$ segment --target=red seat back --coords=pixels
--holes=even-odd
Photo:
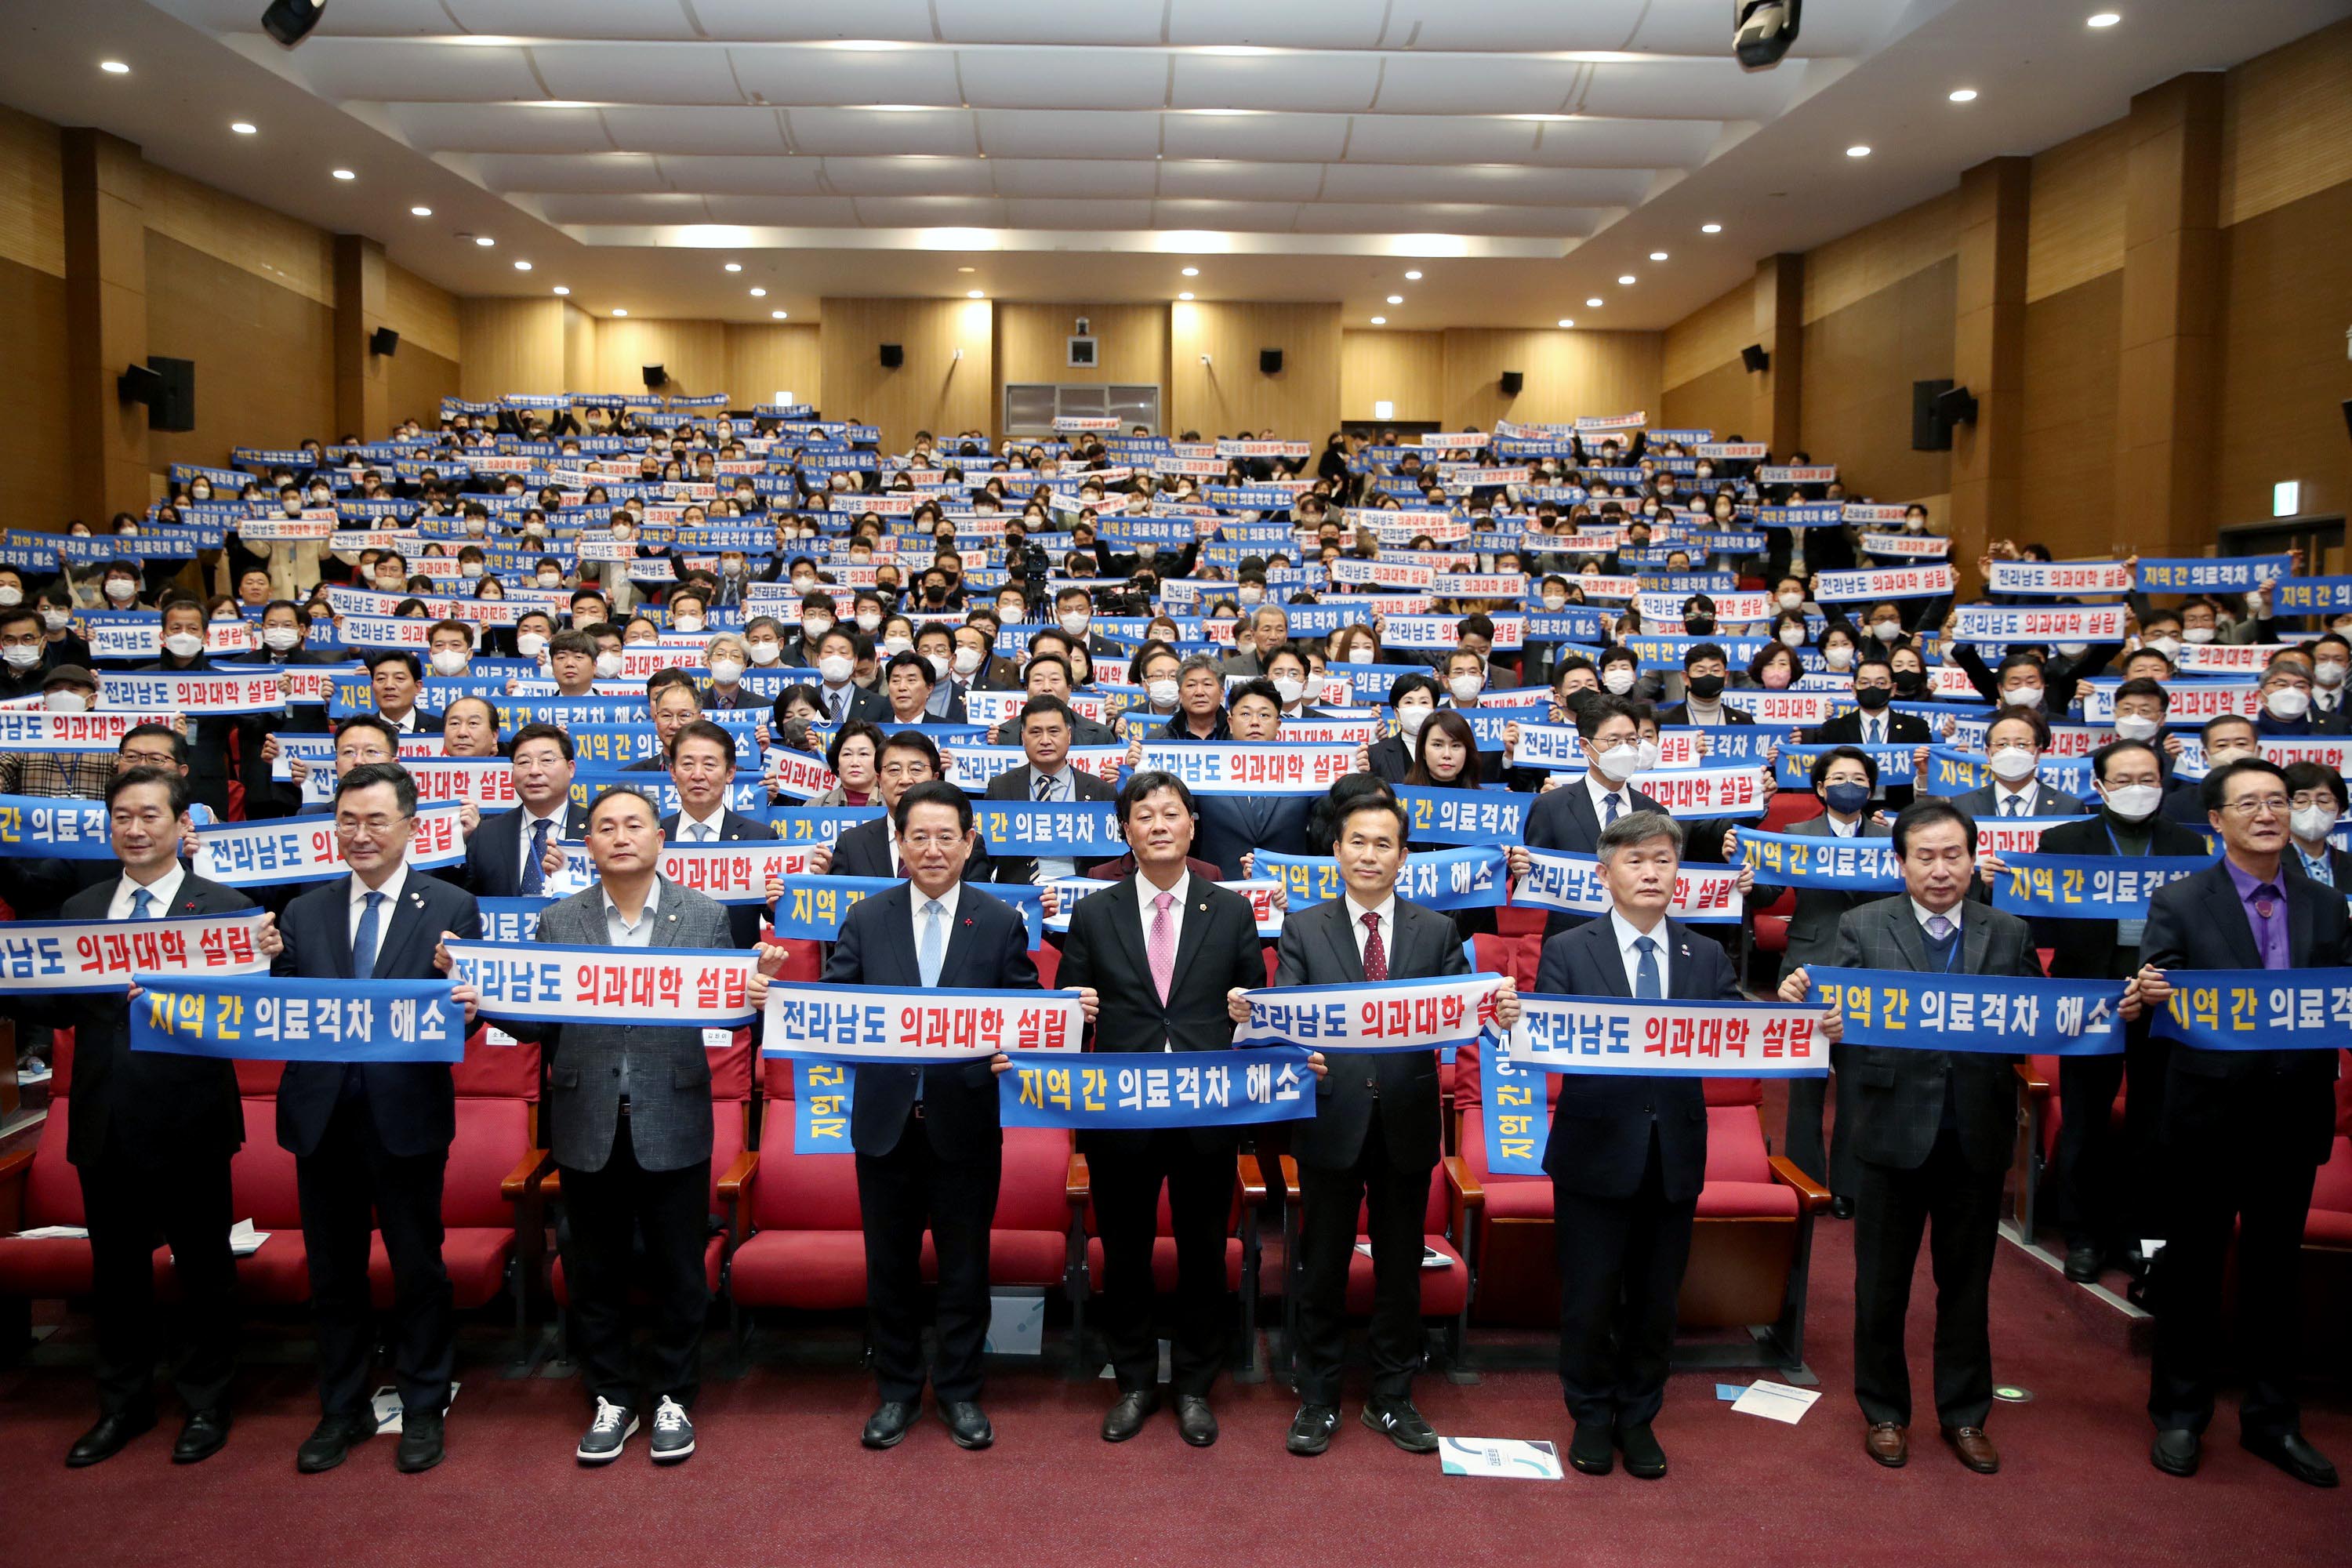
[[[853,1154],[793,1154],[788,1123],[764,1142],[758,1170],[752,1184],[751,1217],[754,1229],[861,1232],[862,1223]]]
[[[1047,990],[1056,989],[1061,951],[1050,943],[1043,943],[1030,953],[1035,964],[1041,988]]]
[[[1760,1094],[1757,1100],[1717,1103],[1711,1099],[1707,1111],[1708,1135],[1705,1179],[1709,1182],[1729,1181],[1769,1184],[1772,1178],[1759,1108]]]
[[[502,1181],[520,1163],[530,1144],[528,1103],[515,1097],[460,1098],[456,1104],[456,1132],[445,1170],[442,1216],[445,1226],[456,1227],[505,1228],[513,1225],[513,1211],[502,1196]]]
[[[231,1162],[234,1217],[252,1219],[258,1230],[300,1230],[300,1209],[297,1186],[295,1156],[278,1145],[276,1131],[276,1105],[274,1096],[247,1096],[242,1100],[245,1142]]]
[[[539,1097],[541,1053],[538,1044],[521,1041],[507,1047],[489,1044],[487,1027],[478,1026],[467,1039],[464,1059],[452,1069],[454,1090],[459,1098],[507,1098],[534,1102]]]
[[[1793,825],[1823,815],[1825,808],[1819,796],[1808,790],[1778,790],[1768,804],[1767,811],[1758,826],[1759,831],[1777,833],[1785,832]]]
[[[26,1228],[56,1225],[80,1226],[86,1224],[81,1186],[77,1171],[67,1159],[70,1109],[67,1098],[53,1099],[37,1141],[26,1181],[23,1222]]]
[[[1072,1149],[1072,1133],[1062,1129],[1008,1129],[1003,1135],[1003,1163],[1000,1194],[991,1228],[998,1230],[1064,1231],[1068,1226],[1067,1180]]]

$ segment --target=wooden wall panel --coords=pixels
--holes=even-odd
[[[859,420],[879,426],[885,450],[905,450],[918,428],[940,433],[974,428],[993,432],[999,423],[992,368],[993,312],[989,301],[829,298],[822,300],[821,373],[824,413],[829,418]],[[895,371],[880,367],[878,349],[884,342],[901,345],[905,362]]]
[[[1445,337],[1441,331],[1344,330],[1341,335],[1340,382],[1340,416],[1352,424],[1375,420],[1375,404],[1386,400],[1393,405],[1391,418],[1421,422],[1441,418],[1443,411]]]
[[[740,408],[774,401],[780,392],[790,392],[793,400],[823,409],[820,336],[822,329],[815,323],[772,322],[766,324],[730,324],[726,327],[727,388]]]
[[[1737,358],[1713,370],[1663,391],[1663,409],[1653,416],[1661,426],[1675,428],[1701,427],[1710,429],[1720,438],[1749,434],[1745,429],[1755,404],[1750,374]]]
[[[2225,77],[2221,131],[2220,215],[2223,226],[2237,224],[2352,179],[2352,19],[2344,20],[2231,68]]]
[[[1103,384],[1166,385],[1169,347],[1169,306],[1155,304],[1050,303],[998,302],[993,308],[995,341],[993,353],[998,388],[1008,383]],[[1098,365],[1090,371],[1067,366],[1066,342],[1079,316],[1087,319],[1097,343]]]
[[[1958,252],[1958,199],[1955,189],[1805,253],[1802,321],[1808,324],[1887,289]]]
[[[642,320],[633,317],[620,320],[606,318],[596,320],[595,387],[572,390],[641,392],[645,390],[644,367],[661,364],[668,379],[664,391],[673,395],[698,395],[728,392],[726,332],[723,324],[714,320]]]
[[[2026,272],[2026,298],[2029,302],[2064,291],[2123,266],[2125,166],[2128,123],[2119,120],[2035,155],[2032,161]]]
[[[453,363],[461,352],[457,299],[454,294],[387,260],[384,265],[385,292],[383,323],[401,334],[403,353],[413,346]]]
[[[0,105],[0,258],[53,277],[66,274],[60,132],[55,124]]]
[[[554,299],[471,298],[459,300],[461,395],[470,401],[491,400],[509,394],[543,395],[606,389],[573,385],[574,373],[593,367],[593,361],[567,364],[567,313],[576,313],[564,300]]]
[[[319,228],[150,163],[147,167],[145,221],[149,229],[305,298],[331,307],[334,299],[331,237]]]
[[[2020,504],[2013,524],[1994,520],[1992,537],[2041,541],[2060,559],[2106,555],[2117,544],[2126,552],[2137,543],[2115,521],[2115,454],[2122,276],[2116,269],[2027,304],[2023,330],[2022,418]]]
[[[1171,308],[1170,385],[1164,415],[1170,431],[1198,430],[1204,437],[1244,430],[1312,442],[1316,450],[1339,423],[1341,334],[1338,304],[1179,302]],[[1284,369],[1276,376],[1259,371],[1260,350],[1277,347],[1285,353]],[[1202,353],[1213,358],[1207,366],[1199,362]],[[827,304],[827,331],[831,331],[832,311]]]
[[[0,426],[8,432],[8,455],[0,464],[0,511],[12,526],[62,531],[72,507],[71,436],[68,419],[68,360],[66,285],[62,275],[0,256]]]
[[[331,308],[303,292],[273,284],[257,272],[149,228],[146,235],[149,352],[195,362],[195,427],[188,433],[150,433],[150,466],[159,471],[175,462],[221,463],[234,446],[290,447],[308,437],[336,439]]]
[[[404,338],[392,363],[388,396],[388,417],[393,424],[414,417],[430,431],[437,416],[442,398],[462,396],[462,374],[457,361],[415,346]],[[371,438],[379,437],[383,432],[366,432]]]
[[[2352,297],[2352,183],[2347,181],[2221,230],[2221,374],[2214,472],[2213,521],[2218,525],[2254,521],[2270,516],[2271,487],[2279,480],[2300,480],[2305,514],[2352,511],[2352,452],[2339,405],[2352,395],[2352,363],[2347,359],[2343,307]]]
[[[1952,373],[1958,260],[1949,258],[1805,324],[1803,335],[1801,445],[1815,459],[1837,464],[1852,495],[1898,500],[1950,489],[1950,454],[1913,452],[1909,444],[1912,383]]]
[[[1662,408],[1663,332],[1459,329],[1445,331],[1444,423],[1448,429],[1489,428],[1498,418],[1535,423],[1565,421],[1581,416],[1644,412],[1654,415]],[[1500,391],[1499,377],[1505,370],[1519,371],[1525,379],[1518,397],[1507,399]]]
[[[1725,363],[1738,360],[1742,349],[1755,342],[1754,284],[1743,282],[1665,330],[1662,368],[1663,383],[1670,388],[1718,370]]]
[[[595,378],[597,319],[566,300],[561,306],[557,333],[560,340],[559,357],[562,388],[571,391],[605,391],[592,384]]]

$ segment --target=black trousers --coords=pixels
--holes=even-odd
[[[233,1205],[229,1154],[173,1155],[162,1163],[121,1148],[111,1140],[100,1163],[78,1169],[92,1253],[99,1399],[103,1415],[152,1408],[160,1336],[153,1283],[153,1246],[159,1229],[173,1253],[184,1346],[173,1382],[190,1412],[225,1408],[232,1374],[238,1323],[234,1259],[227,1241]]]
[[[2126,1051],[2118,1055],[2061,1058],[2059,1065],[2059,1089],[2062,1117],[2055,1152],[2062,1222],[2069,1246],[2091,1245],[2112,1247],[2158,1235],[2154,1142],[2161,1119],[2166,1044],[2150,1037],[2150,1018],[2146,1015],[2126,1026]],[[2125,1124],[2119,1134],[2114,1125],[2113,1104],[2128,1078]]]
[[[1111,1363],[1122,1392],[1150,1390],[1157,1382],[1157,1348],[1152,1319],[1157,1292],[1153,1273],[1159,1194],[1166,1183],[1178,1269],[1171,1341],[1171,1387],[1178,1395],[1206,1396],[1223,1366],[1227,1350],[1227,1238],[1235,1177],[1233,1149],[1202,1152],[1189,1129],[1161,1129],[1132,1149],[1122,1147],[1089,1154],[1090,1183],[1104,1255],[1104,1288],[1100,1316]]]
[[[2271,1139],[2236,1138],[2223,1158],[2174,1159],[2166,1246],[2156,1266],[2153,1294],[2157,1321],[2151,1371],[2150,1413],[2158,1428],[2203,1432],[2213,1414],[2216,1367],[2222,1356],[2221,1282],[2234,1221],[2236,1229],[2235,1322],[2240,1341],[2238,1360],[2243,1381],[2240,1415],[2241,1432],[2261,1440],[2296,1430],[2302,1239],[2315,1184],[2315,1165]]]
[[[1848,1137],[1854,1113],[1851,1062],[1853,1048],[1835,1043],[1829,1047],[1832,1072],[1828,1078],[1798,1078],[1790,1079],[1783,1152],[1809,1177],[1823,1184],[1835,1195],[1852,1197],[1855,1191],[1855,1161]],[[1835,1117],[1829,1134],[1825,1158],[1823,1127],[1824,1109],[1834,1089]]]
[[[1912,1408],[1905,1327],[1917,1252],[1926,1229],[1937,1292],[1933,1391],[1939,1424],[1948,1428],[1983,1426],[1993,1397],[1988,1297],[2004,1171],[1975,1172],[1967,1165],[1955,1130],[1944,1129],[1921,1166],[1906,1171],[1857,1160],[1854,1356],[1856,1397],[1867,1421],[1909,1425]]]
[[[1579,1424],[1596,1423],[1602,1428],[1648,1424],[1662,1406],[1675,1321],[1676,1300],[1689,1253],[1696,1200],[1670,1201],[1664,1195],[1660,1148],[1654,1127],[1643,1178],[1634,1194],[1624,1197],[1601,1197],[1571,1191],[1554,1182],[1555,1226],[1562,1287],[1559,1373],[1566,1407]]]
[[[1406,1397],[1422,1359],[1421,1268],[1431,1169],[1402,1170],[1392,1164],[1377,1125],[1369,1131],[1355,1164],[1344,1169],[1300,1165],[1303,1209],[1300,1237],[1302,1276],[1297,1310],[1297,1388],[1303,1403],[1338,1406],[1344,1363],[1347,1282],[1357,1234],[1359,1206],[1366,1205],[1374,1272],[1374,1300],[1368,1337],[1374,1398]]]
[[[911,1120],[887,1155],[855,1156],[863,1225],[875,1364],[881,1399],[913,1403],[927,1381],[920,1342],[920,1248],[926,1226],[931,1231],[938,1269],[937,1303],[938,1360],[929,1374],[936,1398],[942,1402],[976,1402],[982,1385],[982,1350],[990,1321],[989,1237],[1002,1175],[1002,1148],[991,1147],[979,1158],[951,1161],[939,1158],[919,1119]]]
[[[698,1390],[698,1354],[710,1301],[705,1258],[709,1240],[710,1161],[660,1173],[644,1171],[635,1157],[629,1117],[618,1120],[613,1148],[604,1167],[594,1173],[562,1167],[562,1188],[566,1217],[562,1254],[572,1303],[575,1347],[588,1394],[638,1410],[667,1395],[690,1409]],[[642,1356],[632,1369],[630,1300],[633,1288],[641,1288],[647,1298],[649,1331]]]
[[[322,1412],[331,1416],[359,1416],[368,1412],[373,1316],[367,1271],[373,1235],[380,1228],[394,1277],[394,1298],[388,1345],[404,1411],[437,1415],[447,1407],[454,1359],[452,1291],[440,1252],[445,1233],[440,1214],[447,1151],[396,1157],[383,1148],[364,1094],[340,1101],[314,1153],[297,1159],[297,1183],[318,1339]]]

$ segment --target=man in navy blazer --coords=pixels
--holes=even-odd
[[[575,752],[568,732],[551,724],[533,723],[518,730],[509,753],[519,807],[485,817],[468,839],[461,876],[450,879],[479,898],[543,897],[552,868],[562,864],[555,844],[585,840],[588,811],[569,800]],[[525,847],[538,845],[538,874],[534,877]]]
[[[1560,1381],[1575,1429],[1568,1457],[1580,1472],[1605,1475],[1622,1448],[1630,1473],[1646,1479],[1664,1476],[1667,1461],[1651,1428],[1662,1403],[1680,1288],[1706,1166],[1706,1115],[1702,1081],[1696,1077],[1569,1074],[1562,1077],[1543,1166],[1553,1178],[1555,1226],[1562,1281]],[[1738,1001],[1740,991],[1723,947],[1667,917],[1680,860],[1683,828],[1663,813],[1638,812],[1619,818],[1599,838],[1600,873],[1612,912],[1545,941],[1537,984],[1541,993],[1635,1000]]]
[[[989,1245],[1001,1176],[1002,1139],[994,1071],[1008,1063],[1001,1053],[994,1059],[929,1066],[860,1065],[856,1068],[851,1130],[863,1223],[874,1358],[881,1400],[860,1436],[867,1448],[889,1448],[902,1440],[918,1414],[926,1372],[920,1342],[920,1247],[927,1228],[935,1242],[939,1360],[929,1371],[941,1418],[962,1448],[983,1448],[992,1442],[992,1429],[980,1405],[982,1352],[989,1320]],[[973,840],[972,807],[961,790],[929,780],[907,788],[893,806],[892,821],[908,881],[858,903],[843,925],[824,973],[826,985],[1019,991],[1039,989],[1024,920],[1009,903],[963,887],[962,871]]]
[[[394,1275],[394,1302],[387,1337],[404,1416],[396,1465],[410,1474],[439,1464],[454,1358],[451,1285],[441,1257],[443,1182],[455,1121],[451,1068],[441,1063],[352,1064],[294,1061],[286,1064],[277,1100],[278,1142],[294,1155],[319,1350],[322,1420],[298,1453],[298,1468],[308,1474],[332,1468],[376,1430],[367,1379],[374,1332],[367,1273],[373,1237],[380,1229]],[[257,944],[273,956],[273,974],[316,979],[423,979],[438,977],[435,952],[444,934],[478,939],[481,929],[475,897],[406,863],[417,805],[414,779],[401,765],[364,763],[341,774],[333,808],[337,842],[352,871],[293,900],[276,929]]]
[[[1588,763],[1588,772],[1542,794],[1526,814],[1526,841],[1529,847],[1592,854],[1606,826],[1634,812],[1664,813],[1664,806],[1630,784],[1637,769],[1639,727],[1633,704],[1622,698],[1604,696],[1591,699],[1577,710],[1576,722]],[[1546,920],[1547,939],[1586,923],[1588,917],[1554,911]]]

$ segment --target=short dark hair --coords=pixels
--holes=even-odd
[[[1858,762],[1864,767],[1868,782],[1873,790],[1876,788],[1879,770],[1874,759],[1868,752],[1856,745],[1840,745],[1815,755],[1810,769],[1810,786],[1817,793],[1822,789],[1829,766],[1838,761]]]
[[[143,723],[128,730],[118,743],[118,753],[132,741],[162,736],[170,742],[176,764],[184,768],[189,762],[188,743],[184,735],[172,727],[157,723]]]
[[[892,750],[913,751],[924,757],[936,778],[944,774],[937,745],[931,738],[914,729],[902,729],[886,735],[877,752],[877,767],[883,755]]]
[[[404,649],[377,649],[369,653],[362,661],[371,677],[381,665],[396,663],[407,670],[413,679],[422,679],[421,666],[415,653]]]
[[[589,631],[574,627],[571,627],[554,633],[549,642],[547,650],[550,656],[565,653],[583,655],[593,659],[598,652],[594,637]]]
[[[2259,730],[2252,720],[2243,715],[2235,713],[2216,714],[2205,721],[2200,730],[2200,742],[2209,747],[2217,730],[2227,725],[2242,723],[2259,735]]]
[[[1069,729],[1075,731],[1075,715],[1069,706],[1060,699],[1048,694],[1042,694],[1029,698],[1019,710],[1016,731],[1025,731],[1025,724],[1029,718],[1042,714],[1058,716]]]
[[[868,721],[852,720],[842,724],[830,742],[825,753],[828,767],[837,774],[840,752],[850,738],[864,736],[874,745],[877,763],[886,740],[879,727]]]
[[[683,687],[695,700],[698,710],[701,705],[700,695],[693,679],[685,669],[676,667],[667,667],[654,671],[646,680],[646,694],[649,710],[661,692],[672,687]]]
[[[1580,737],[1589,741],[1596,735],[1602,723],[1609,719],[1621,716],[1638,722],[1639,715],[1636,706],[1621,697],[1601,693],[1593,695],[1593,700],[1580,706],[1576,714],[1576,724]]]
[[[2235,777],[2251,773],[2261,773],[2277,778],[2283,790],[2288,787],[2285,771],[2278,764],[2260,756],[2252,756],[2234,759],[2209,773],[2201,784],[2200,805],[2210,815],[2221,810],[2224,802],[2228,782]]]
[[[901,796],[892,811],[891,819],[895,833],[904,835],[912,807],[922,805],[948,805],[956,811],[961,831],[970,833],[973,821],[972,806],[969,799],[961,789],[942,780],[934,779],[919,783],[909,787]]]
[[[1284,705],[1279,690],[1271,680],[1261,676],[1249,679],[1235,685],[1226,695],[1225,707],[1229,713],[1244,698],[1260,697],[1271,702],[1278,714]]]
[[[152,784],[164,786],[167,791],[171,815],[175,817],[187,815],[192,798],[188,779],[177,770],[151,766],[138,766],[124,771],[111,778],[105,794],[105,802],[110,811],[119,794],[130,787]],[[163,729],[159,726],[142,726],[142,729]]]
[[[1890,835],[1897,857],[1906,857],[1910,837],[1916,830],[1947,823],[1956,823],[1963,828],[1969,855],[1974,856],[1977,843],[1976,823],[1947,797],[1928,797],[1916,800],[1897,815]]]
[[[2163,758],[2154,743],[2137,740],[2124,739],[2112,742],[2095,750],[2090,756],[2094,775],[2098,781],[2105,782],[2110,762],[2120,753],[2136,751],[2146,752],[2162,767]]]
[[[576,761],[576,752],[573,742],[566,731],[561,727],[551,723],[532,722],[520,727],[512,737],[509,748],[510,757],[526,741],[551,740],[556,742],[563,758],[568,762]]]
[[[1415,673],[1398,677],[1391,681],[1387,696],[1387,703],[1392,710],[1400,703],[1403,696],[1418,692],[1427,693],[1433,704],[1440,700],[1443,695],[1435,679],[1431,675]]]
[[[334,798],[338,804],[347,793],[380,785],[390,785],[394,789],[398,811],[404,817],[413,817],[416,810],[416,791],[414,776],[396,762],[386,763],[366,763],[353,768],[337,782]]]
[[[1366,795],[1353,800],[1341,811],[1338,813],[1334,825],[1334,840],[1344,831],[1347,820],[1362,812],[1376,811],[1391,816],[1396,823],[1401,843],[1409,836],[1411,825],[1407,811],[1392,793],[1383,790],[1379,794]]]
[[[2113,692],[2111,701],[2127,697],[2155,697],[2163,710],[2169,711],[2169,692],[2161,682],[2147,676],[2124,680]],[[2156,653],[2162,658],[2160,650],[2145,650]]]
[[[1192,792],[1181,777],[1170,772],[1146,769],[1136,772],[1121,787],[1115,800],[1115,816],[1123,832],[1134,806],[1157,791],[1171,790],[1176,794],[1189,815],[1196,811]]]
[[[2051,742],[2051,730],[2047,719],[2039,709],[2021,704],[2011,704],[1998,709],[1988,722],[1988,742],[1991,728],[2002,722],[2026,722],[2032,731],[2037,751],[2047,751]]]
[[[2308,790],[2322,788],[2328,790],[2338,803],[2339,812],[2346,803],[2346,786],[2342,774],[2332,766],[2314,761],[2300,761],[2288,764],[2283,772],[2290,795]]]
[[[589,826],[593,827],[597,814],[610,802],[624,798],[635,800],[644,806],[657,827],[661,817],[657,806],[652,798],[635,787],[627,785],[616,785],[602,791],[589,805],[587,816]]]
[[[396,758],[402,735],[397,727],[375,712],[371,711],[352,714],[336,724],[332,733],[337,743],[344,734],[359,729],[372,729],[383,733]]]
[[[1728,657],[1724,647],[1717,643],[1709,641],[1692,645],[1684,651],[1684,668],[1687,669],[1699,661],[1711,658],[1728,664]]]
[[[736,764],[735,738],[723,727],[706,719],[697,719],[682,726],[671,738],[666,754],[668,759],[674,761],[682,745],[690,738],[714,742],[719,745],[730,769]]]
[[[884,678],[886,686],[889,677],[903,668],[916,670],[927,688],[935,687],[938,679],[927,657],[909,650],[892,656],[885,666]]]

